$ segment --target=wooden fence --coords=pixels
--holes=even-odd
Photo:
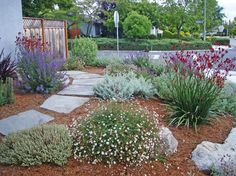
[[[65,58],[68,58],[68,45],[67,26],[67,22],[62,20],[52,20],[40,18],[23,17],[23,21],[24,35],[28,37],[32,37],[38,35],[42,39],[43,43],[48,43],[52,52],[59,54],[64,55]]]

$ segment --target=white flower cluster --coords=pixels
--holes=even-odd
[[[162,144],[161,143],[158,134],[157,121],[156,121],[149,117],[149,114],[145,113],[142,109],[132,106],[125,107],[120,105],[119,103],[114,103],[100,109],[100,111],[96,111],[87,118],[82,121],[74,120],[71,126],[71,134],[75,142],[74,145],[74,158],[81,160],[86,160],[91,163],[95,164],[99,162],[104,162],[110,165],[118,163],[129,165],[135,165],[153,158],[157,158]]]

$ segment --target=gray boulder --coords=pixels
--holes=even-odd
[[[159,134],[159,135],[161,139],[165,144],[165,152],[168,156],[169,155],[177,151],[178,142],[175,137],[174,137],[172,133],[169,129],[165,127],[161,127]]]
[[[229,176],[233,175],[235,176],[236,174],[236,128],[233,128],[224,143],[225,144],[219,144],[206,141],[203,141],[201,144],[197,145],[196,149],[192,152],[192,159],[200,170],[207,171],[213,169],[219,173],[225,173]]]

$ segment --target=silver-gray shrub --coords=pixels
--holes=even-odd
[[[211,110],[214,112],[218,113],[219,115],[224,114],[229,114],[235,116],[236,116],[236,84],[228,81],[227,80],[223,88],[219,95],[212,107]]]
[[[172,99],[170,89],[171,83],[169,81],[169,77],[173,78],[174,76],[174,74],[166,73],[162,73],[161,75],[153,79],[153,81],[152,81],[154,86],[156,90],[157,95],[162,99],[169,100],[171,101]]]
[[[52,163],[58,165],[63,165],[67,162],[67,158],[71,155],[72,151],[72,141],[67,129],[64,125],[44,125],[40,126],[10,134],[10,135],[6,136],[0,144],[0,163],[6,164],[26,166],[39,165],[43,163]]]
[[[125,100],[127,100],[133,97],[134,96],[141,96],[145,98],[148,98],[153,96],[155,92],[152,84],[150,80],[145,80],[145,78],[141,77],[143,76],[137,77],[135,73],[131,72],[124,74],[120,73],[116,75],[105,75],[104,81],[101,82],[94,86],[94,91],[97,96],[103,99]]]

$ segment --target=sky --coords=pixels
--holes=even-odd
[[[218,4],[224,8],[224,12],[226,16],[226,19],[224,20],[233,20],[234,17],[236,17],[236,0],[218,0]]]

